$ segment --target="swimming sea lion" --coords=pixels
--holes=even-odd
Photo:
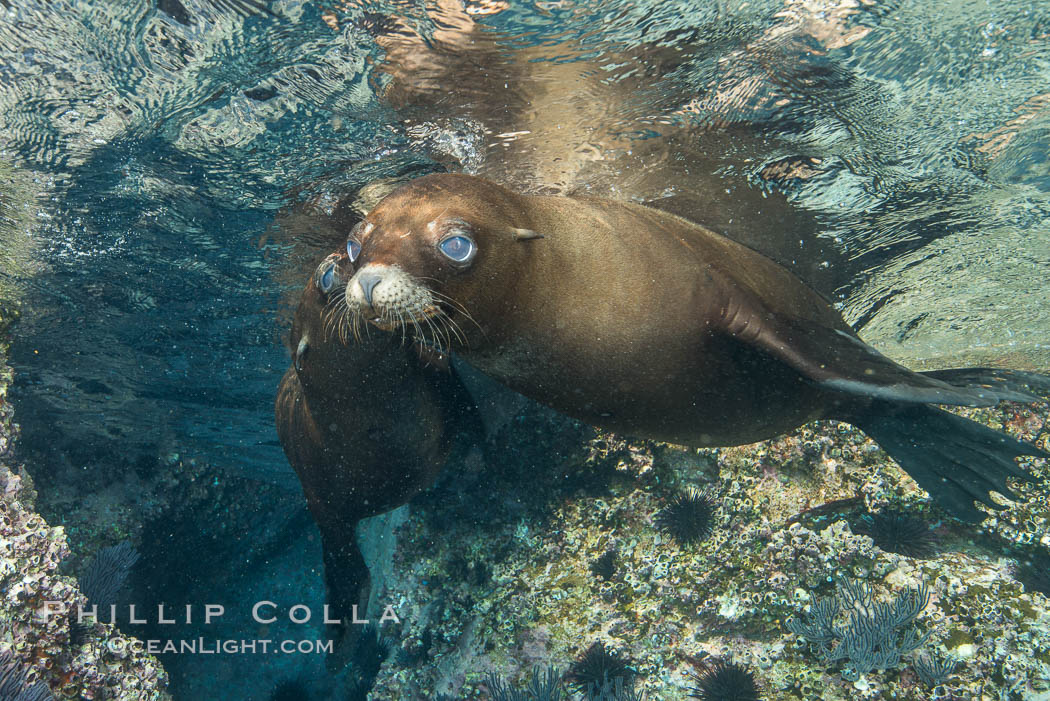
[[[478,418],[472,401],[454,373],[425,367],[412,348],[402,344],[400,335],[376,333],[355,342],[340,341],[325,309],[330,299],[339,301],[353,268],[345,254],[331,254],[320,264],[307,283],[295,315],[290,339],[294,362],[282,378],[274,407],[278,434],[287,457],[299,477],[311,513],[320,531],[331,617],[348,618],[354,605],[367,602],[368,572],[354,533],[359,520],[399,507],[433,482],[449,455],[457,431],[477,431]]]
[[[770,259],[687,220],[644,206],[596,198],[524,196],[478,177],[445,174],[419,178],[388,195],[351,233],[346,248],[358,267],[344,294],[353,323],[365,320],[385,329],[400,329],[454,351],[482,371],[523,394],[581,420],[609,429],[690,446],[736,445],[769,438],[813,419],[832,418],[853,423],[871,435],[933,496],[960,518],[978,518],[973,499],[988,502],[988,490],[1009,494],[1006,477],[1025,478],[1012,458],[1045,452],[926,404],[985,406],[1004,400],[1037,401],[1023,386],[1025,380],[1046,381],[1043,376],[966,371],[961,386],[899,366],[860,340],[829,302]]]

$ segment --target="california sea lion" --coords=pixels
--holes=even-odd
[[[989,489],[1009,494],[1006,477],[1025,478],[1012,458],[1045,452],[926,404],[985,406],[1004,400],[1037,401],[1024,382],[1046,382],[1045,376],[974,371],[933,375],[911,372],[862,342],[829,302],[770,259],[687,220],[647,207],[603,199],[523,196],[483,179],[462,175],[431,175],[411,182],[390,194],[352,231],[346,249],[359,268],[345,289],[351,319],[404,330],[457,352],[477,368],[523,394],[591,424],[689,446],[734,445],[766,439],[814,419],[833,418],[853,423],[871,435],[929,492],[958,517],[978,518],[973,499],[989,502]]]
[[[457,431],[476,431],[479,425],[474,404],[454,373],[425,367],[412,348],[401,343],[401,335],[376,333],[355,342],[341,342],[326,310],[329,300],[339,301],[353,268],[345,254],[331,254],[320,264],[307,283],[295,315],[290,340],[293,362],[281,381],[274,408],[278,433],[287,457],[299,477],[312,515],[320,531],[331,616],[348,618],[352,605],[367,601],[368,573],[354,534],[358,521],[400,506],[433,482],[449,455]]]

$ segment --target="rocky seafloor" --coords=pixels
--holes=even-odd
[[[370,699],[489,698],[492,672],[521,689],[535,668],[553,665],[565,671],[596,641],[628,658],[648,699],[686,699],[698,673],[719,658],[748,666],[764,699],[1050,699],[1050,588],[1046,555],[1050,540],[1050,467],[1034,458],[1023,463],[1038,481],[1017,486],[1018,499],[977,526],[950,519],[872,442],[846,423],[816,423],[772,441],[731,449],[689,450],[580,431],[577,450],[564,422],[533,413],[512,425],[513,438],[494,445],[487,465],[457,469],[415,504],[398,531],[398,543],[377,598],[398,608],[402,626],[384,629],[395,650],[383,665]],[[823,662],[815,647],[787,629],[844,580],[867,583],[876,599],[884,601],[925,584],[930,599],[913,624],[924,643],[890,668],[857,675],[845,660]],[[655,517],[674,496],[693,488],[704,490],[716,504],[712,533],[700,543],[682,546],[661,529]],[[865,532],[865,513],[900,512],[930,529],[915,557],[883,550]],[[967,416],[1047,449],[1047,406],[1005,405],[997,409],[965,410]],[[946,664],[952,673],[925,684],[914,663],[919,656]]]
[[[160,701],[171,698],[166,691],[167,675],[159,662],[112,625],[101,623],[75,623],[73,614],[41,615],[48,601],[55,610],[71,612],[88,603],[75,578],[60,574],[60,566],[70,552],[64,527],[49,525],[36,510],[37,490],[24,465],[16,461],[12,450],[19,431],[7,396],[12,373],[5,361],[7,348],[2,336],[12,311],[5,306],[0,314],[0,670],[4,699],[43,699],[45,686],[56,698],[83,699],[110,699],[114,701]]]
[[[397,538],[365,543],[376,564],[374,603],[393,606],[402,622],[381,627],[390,647],[368,699],[492,699],[490,673],[520,687],[536,667],[568,668],[596,641],[626,657],[638,675],[636,688],[652,700],[688,699],[696,674],[719,658],[747,666],[765,699],[1050,699],[1050,557],[1050,468],[1040,459],[1023,462],[1037,482],[1015,486],[1019,499],[975,526],[950,519],[873,443],[847,424],[815,423],[776,440],[730,449],[692,450],[599,433],[534,406],[519,404],[484,451],[448,468],[440,483],[404,508],[366,524],[365,541],[393,532]],[[5,393],[11,374],[5,365],[0,384],[0,470],[4,597],[0,604],[0,653],[9,652],[31,682],[42,681],[60,698],[165,699],[166,675],[156,659],[133,651],[120,631],[102,624],[77,632],[61,617],[42,627],[33,617],[40,600],[83,601],[74,578],[59,574],[61,560],[71,558],[64,528],[50,526],[34,511],[36,495],[30,476],[9,449],[17,431]],[[227,558],[238,545],[221,534],[221,522],[249,523],[270,496],[218,478],[190,461],[176,459],[147,499],[129,499],[116,511],[89,507],[70,515],[82,551],[126,538],[142,546],[144,521],[187,522],[195,532],[214,520],[215,540],[188,543],[199,559],[216,543]],[[823,661],[814,646],[787,628],[844,581],[865,582],[881,601],[925,584],[931,598],[913,625],[928,638],[891,668],[855,675],[846,660]],[[683,545],[661,528],[658,515],[675,496],[702,489],[715,504],[712,533],[698,543]],[[864,514],[898,511],[924,523],[932,535],[918,557],[883,549],[865,532]],[[988,425],[1048,449],[1047,406],[1008,406],[962,412]],[[942,684],[926,684],[915,666],[921,655],[955,665]],[[49,501],[74,508],[55,485]],[[171,508],[152,501],[175,501],[185,513],[173,520]]]

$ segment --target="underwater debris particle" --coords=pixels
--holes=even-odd
[[[746,666],[729,661],[719,660],[707,665],[701,673],[691,675],[698,686],[689,689],[689,697],[709,701],[758,701],[760,697],[758,686],[753,674]]]
[[[635,670],[630,667],[631,661],[617,652],[608,650],[603,641],[597,641],[591,645],[571,667],[566,675],[567,682],[576,688],[579,693],[587,694],[595,685],[600,688],[613,679],[622,678],[625,686],[631,687],[637,674]]]
[[[678,543],[685,545],[700,541],[707,537],[713,531],[715,502],[705,493],[694,489],[673,499],[670,504],[656,515],[655,521],[658,528],[673,537]]]
[[[914,558],[927,559],[933,555],[938,541],[928,523],[922,518],[897,511],[888,511],[880,513],[862,516],[857,532],[871,537],[877,546],[884,551],[892,552]]]

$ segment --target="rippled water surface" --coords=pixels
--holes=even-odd
[[[272,399],[289,357],[283,347],[289,301],[318,257],[339,245],[339,231],[273,225],[302,200],[322,204],[375,179],[439,168],[479,173],[528,191],[587,192],[660,204],[704,221],[774,256],[836,300],[868,341],[905,363],[951,364],[963,359],[1050,371],[1050,4],[1043,2],[898,1],[602,2],[483,0],[466,4],[207,0],[120,2],[0,0],[0,290],[23,300],[12,352],[23,441],[57,476],[119,462],[133,467],[178,453],[296,490],[272,426]],[[742,229],[732,207],[769,212],[760,231]]]

